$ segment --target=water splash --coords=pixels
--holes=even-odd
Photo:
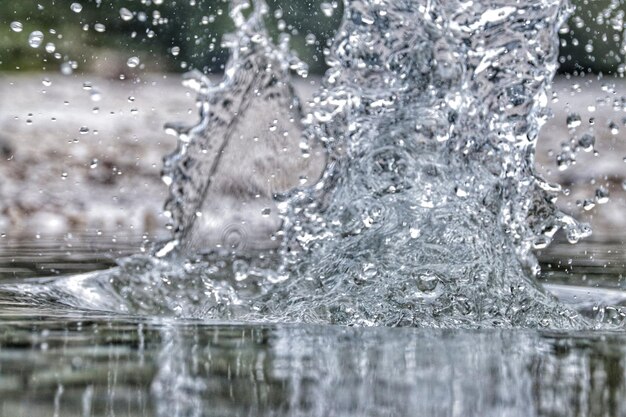
[[[236,32],[226,37],[224,45],[230,49],[230,59],[225,70],[225,79],[216,86],[208,78],[197,71],[187,76],[186,84],[197,91],[201,120],[198,125],[191,127],[168,125],[166,129],[179,137],[177,150],[165,159],[163,181],[170,186],[170,195],[165,208],[172,221],[173,239],[157,252],[157,256],[164,256],[176,248],[187,255],[209,250],[212,243],[228,247],[239,247],[251,239],[236,221],[214,227],[214,222],[220,218],[225,219],[224,211],[237,212],[245,221],[261,223],[265,228],[261,238],[268,239],[278,228],[276,216],[268,222],[258,218],[273,210],[272,195],[297,186],[299,176],[315,175],[309,159],[302,157],[298,147],[302,133],[302,110],[289,79],[290,69],[306,77],[307,67],[289,51],[287,35],[283,35],[278,46],[274,44],[263,23],[268,10],[264,1],[254,1],[254,9],[247,19],[243,13],[251,4],[247,1],[233,1],[230,14],[236,26]],[[216,230],[220,236],[215,240]]]
[[[296,192],[287,205],[287,269],[294,278],[285,284],[283,297],[290,299],[289,316],[344,323],[428,325],[482,323],[493,325],[560,325],[575,316],[543,294],[523,266],[532,274],[539,270],[531,249],[546,246],[559,228],[564,228],[571,243],[589,234],[589,229],[555,208],[558,187],[545,183],[534,171],[534,151],[539,129],[547,117],[547,92],[557,66],[557,31],[567,14],[569,3],[562,1],[539,1],[524,5],[509,1],[486,3],[393,1],[350,1],[332,52],[324,90],[318,95],[310,120],[310,133],[325,142],[331,160],[322,180],[314,190]]]
[[[172,125],[168,128],[179,136],[178,149],[165,160],[164,179],[171,187],[166,208],[172,219],[173,239],[157,249],[155,257],[142,256],[122,260],[118,269],[53,281],[46,286],[20,286],[21,293],[73,305],[91,308],[142,314],[290,322],[447,327],[565,327],[586,325],[581,317],[544,292],[533,277],[539,269],[531,250],[547,246],[558,229],[563,228],[572,243],[589,234],[589,228],[555,209],[559,188],[542,180],[534,171],[534,152],[539,129],[547,118],[548,91],[557,66],[557,32],[571,8],[566,0],[538,0],[524,4],[511,0],[484,2],[397,0],[353,0],[345,3],[344,19],[328,58],[330,69],[308,112],[302,112],[289,81],[289,70],[306,70],[288,49],[286,38],[276,47],[264,28],[265,3],[256,0],[250,16],[244,16],[248,1],[234,1],[231,14],[237,30],[226,42],[232,52],[223,83],[214,86],[203,74],[192,74],[186,82],[198,91],[201,123],[190,128]],[[281,212],[262,227],[266,240],[280,242],[280,250],[259,255],[236,252],[247,239],[236,220],[252,208],[262,214]],[[318,177],[308,156],[321,142],[329,159],[320,180],[311,188],[297,188],[299,176]],[[237,216],[216,227],[216,202],[225,201]],[[274,208],[272,196],[281,202]]]

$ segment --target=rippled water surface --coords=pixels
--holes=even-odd
[[[626,414],[626,341],[621,332],[587,331],[486,330],[387,328],[352,328],[339,326],[279,325],[147,317],[76,310],[59,306],[37,305],[32,298],[15,298],[10,294],[0,293],[0,415],[8,417],[63,416],[286,416],[617,416]],[[22,276],[68,274],[108,267],[116,256],[140,252],[141,244],[111,244],[109,238],[92,239],[90,244],[74,241],[69,248],[59,248],[58,240],[4,244],[0,261],[2,282],[20,281]],[[595,298],[595,306],[601,306],[611,290],[620,289],[625,256],[622,245],[598,246],[594,255],[592,244],[575,252],[572,246],[556,246],[541,258],[544,271],[542,282],[557,292],[577,291],[587,300]]]

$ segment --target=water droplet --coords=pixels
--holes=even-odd
[[[10,23],[10,27],[12,31],[17,32],[17,33],[22,32],[23,28],[23,24],[22,23],[17,21],[14,21]]]
[[[79,3],[73,3],[70,5],[70,9],[75,13],[79,13],[83,10],[83,6]]]
[[[567,116],[567,127],[570,129],[574,129],[578,127],[582,124],[582,120],[580,115],[576,113],[572,113]]]
[[[90,169],[94,169],[97,168],[99,160],[95,158],[91,161],[89,168],[90,166]]]
[[[271,209],[269,208],[264,208],[261,212],[264,217],[268,217],[271,213]]]
[[[462,188],[457,186],[456,189],[456,195],[459,197],[464,198],[468,196],[468,192]]]
[[[137,67],[140,63],[140,59],[137,57],[132,57],[128,59],[127,64],[128,67],[133,68]]]
[[[605,188],[601,187],[596,190],[595,195],[596,202],[599,204],[605,204],[609,201],[610,195],[609,191]]]
[[[65,62],[61,64],[61,68],[60,69],[62,74],[65,75],[70,75],[73,73],[73,69],[71,64],[69,62]]]
[[[178,56],[180,53],[180,47],[176,46],[173,46],[171,49],[171,54],[174,56]]]
[[[564,171],[568,169],[568,168],[576,163],[576,155],[568,149],[567,149],[560,153],[557,157],[557,166],[559,171]]]
[[[316,41],[316,37],[315,34],[311,33],[310,33],[305,37],[305,41],[307,45],[314,45]]]
[[[133,19],[133,13],[128,9],[124,7],[122,7],[119,11],[120,16],[123,21],[129,21]]]
[[[589,211],[593,209],[595,206],[596,205],[594,201],[590,199],[586,199],[582,202],[582,206],[585,211]]]
[[[616,135],[619,134],[620,128],[619,130],[619,126],[614,122],[612,120],[609,124],[609,129],[612,135]]]
[[[66,172],[62,172],[61,176],[62,180],[66,180],[68,177],[68,173]]]
[[[436,289],[439,282],[439,278],[436,274],[432,273],[421,273],[417,278],[417,286],[420,291],[425,292],[430,292]]]
[[[82,135],[88,134],[90,131],[90,129],[88,127],[84,126],[79,129],[79,133]]]
[[[588,134],[583,134],[580,138],[578,142],[578,144],[585,152],[589,152],[592,151],[595,145],[595,140],[596,142],[595,136],[592,135],[587,133]]]
[[[28,40],[29,44],[32,48],[37,48],[42,45],[40,44],[42,43],[44,38],[44,34],[40,31],[33,31],[29,36]]]
[[[326,2],[322,2],[324,3],[321,3],[320,7],[323,13],[326,17],[330,17],[333,15],[334,9],[333,11],[333,7],[330,3]]]
[[[46,52],[50,53],[54,53],[56,51],[56,47],[54,43],[50,42],[46,44],[45,47]]]
[[[102,97],[102,94],[97,90],[92,90],[90,94],[90,97],[91,101],[96,102],[97,102],[101,101]]]
[[[104,24],[100,23],[96,23],[94,26],[94,30],[97,32],[102,33],[106,31],[106,27]]]
[[[51,80],[49,78],[45,78],[42,80],[42,84],[47,87],[51,86],[52,84]]]
[[[551,241],[550,237],[544,236],[539,236],[534,240],[533,244],[533,248],[537,250],[543,249],[547,248]]]

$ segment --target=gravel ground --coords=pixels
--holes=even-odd
[[[147,75],[140,79],[122,81],[90,76],[20,75],[0,74],[0,178],[0,233],[27,236],[72,233],[100,233],[131,232],[135,234],[166,235],[165,219],[160,213],[167,191],[159,178],[162,156],[174,150],[176,139],[163,133],[164,122],[180,121],[192,124],[198,119],[193,94],[181,86],[179,75]],[[626,93],[626,83],[614,88],[603,86],[603,82],[585,82],[560,79],[555,83],[554,118],[544,127],[537,154],[537,167],[549,180],[562,184],[570,193],[559,202],[566,211],[593,224],[595,240],[622,241],[626,234],[625,193],[622,185],[626,177],[626,130],[622,100]],[[555,161],[563,143],[590,130],[595,130],[597,154],[578,152],[576,165],[564,171],[557,170]],[[612,194],[608,203],[585,210],[579,202],[593,198],[600,185]],[[583,123],[573,132],[568,129],[566,120],[569,113],[579,113]],[[315,89],[316,80],[299,85],[299,89],[305,97]],[[612,121],[621,130],[613,135],[609,126]],[[614,109],[616,100],[621,107]],[[592,127],[589,118],[595,118]]]

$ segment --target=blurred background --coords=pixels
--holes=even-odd
[[[129,57],[135,56],[140,59],[141,69],[153,72],[179,72],[194,68],[213,73],[222,70],[228,54],[221,46],[222,35],[232,30],[233,25],[228,15],[228,0],[146,0],[140,1],[118,0],[91,0],[78,2],[70,0],[42,0],[37,2],[2,1],[0,5],[0,71],[58,71],[62,63],[71,62],[80,72],[94,72],[114,77],[124,70]],[[268,27],[276,36],[280,30],[292,35],[292,46],[309,65],[313,73],[321,73],[324,69],[323,50],[341,19],[341,7],[337,2],[278,0],[268,0],[271,10]],[[36,55],[28,42],[29,35],[36,30],[43,32],[44,40]],[[21,22],[21,31],[17,33],[9,28],[12,22]],[[54,50],[44,47],[49,43],[54,44]]]
[[[174,150],[176,138],[164,135],[163,124],[177,120],[191,125],[198,120],[194,94],[180,86],[182,73],[196,68],[219,79],[228,55],[221,45],[222,35],[234,29],[228,14],[228,2],[223,0],[2,0],[0,4],[0,229],[0,236],[34,236],[87,233],[102,235],[133,233],[150,238],[168,235],[161,210],[167,191],[159,178],[162,156]],[[555,116],[543,130],[537,153],[537,167],[548,179],[565,187],[560,203],[565,211],[593,224],[595,240],[623,243],[626,227],[624,195],[626,187],[626,91],[624,81],[626,44],[623,36],[626,6],[623,0],[574,0],[575,11],[560,31],[560,66],[550,103]],[[316,88],[325,69],[324,52],[340,22],[343,10],[341,1],[267,0],[271,10],[267,24],[271,34],[290,33],[293,50],[310,66],[310,78],[297,81],[298,91],[305,101]],[[580,146],[590,141],[591,134],[594,146]]]
[[[179,72],[194,68],[213,73],[221,71],[228,55],[219,43],[222,35],[233,28],[228,15],[228,2],[224,0],[42,0],[36,2],[4,0],[0,5],[0,71],[58,71],[62,64],[69,62],[81,72],[94,72],[116,77],[131,56],[139,57],[142,69],[149,71]],[[577,10],[562,31],[561,73],[589,72],[609,74],[624,73],[623,54],[624,2],[612,0],[574,0],[573,4]],[[325,68],[323,52],[340,21],[342,10],[341,1],[319,1],[267,0],[271,9],[269,29],[275,34],[281,30],[292,35],[292,46],[303,60],[310,65],[312,73],[321,74]],[[42,46],[34,52],[28,41],[28,36],[36,30],[43,34]],[[12,21],[19,23],[19,29],[11,28]]]

